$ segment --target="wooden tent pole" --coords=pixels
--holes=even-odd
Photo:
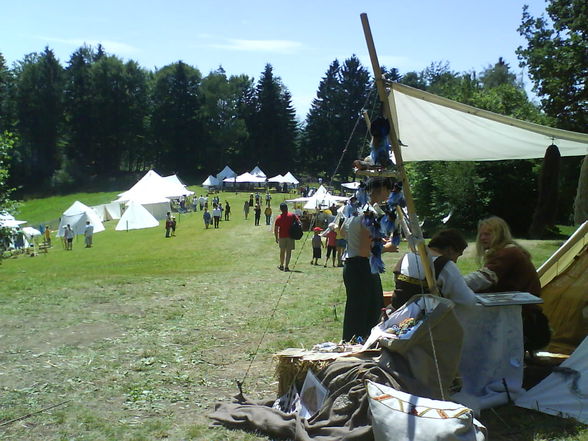
[[[399,176],[403,184],[403,190],[408,212],[411,232],[415,240],[415,244],[423,265],[428,286],[431,293],[438,294],[438,291],[433,274],[421,230],[419,225],[415,207],[407,175],[405,171],[398,139],[394,125],[391,111],[385,84],[377,56],[366,12],[360,15],[360,16],[373,70],[376,85],[380,101],[383,105],[385,116],[390,124],[390,132],[389,137],[394,155]]]

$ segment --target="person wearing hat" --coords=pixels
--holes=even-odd
[[[327,267],[330,256],[332,259],[332,264],[335,268],[336,247],[336,243],[337,231],[336,232],[337,225],[334,223],[330,223],[327,228],[327,230],[321,235],[326,237],[327,245],[326,261],[325,262],[324,267]]]
[[[295,241],[289,235],[291,226],[296,217],[293,213],[289,213],[287,204],[283,201],[280,205],[281,214],[276,218],[274,226],[274,232],[276,243],[279,243],[280,253],[280,264],[277,269],[284,271],[290,271],[289,264],[291,256],[291,252],[295,249]]]
[[[318,260],[321,259],[321,252],[324,245],[322,240],[322,236],[320,234],[323,230],[319,227],[313,228],[314,235],[312,239],[312,243],[313,255],[310,263],[318,266]]]
[[[346,219],[342,227],[342,235],[347,241],[347,255],[343,269],[343,277],[346,290],[346,302],[343,326],[343,341],[349,341],[360,337],[364,339],[368,337],[373,326],[378,323],[383,305],[383,291],[379,274],[372,274],[369,259],[371,251],[371,241],[370,232],[363,221],[364,214],[359,214]],[[381,203],[387,200],[392,189],[393,184],[390,178],[374,177],[369,179],[366,185],[366,190],[371,204]],[[384,246],[384,252],[397,252],[397,247],[389,243]]]

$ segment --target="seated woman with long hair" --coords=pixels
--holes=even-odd
[[[476,252],[478,260],[482,267],[478,270],[465,276],[465,280],[470,288],[477,292],[505,292],[514,291],[527,292],[539,297],[541,296],[541,285],[535,268],[530,257],[530,253],[513,239],[509,226],[504,220],[495,216],[479,221],[476,245]],[[539,305],[522,305],[523,329],[525,349],[532,351],[542,348],[548,344],[550,337],[550,332],[547,319],[543,313]]]

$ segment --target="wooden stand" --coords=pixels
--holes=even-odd
[[[384,80],[378,60],[367,16],[367,14],[361,13],[361,20],[373,70],[378,94],[387,119],[390,124],[390,128],[389,139],[395,159],[398,177],[403,182],[403,190],[408,212],[410,233],[413,241],[421,259],[430,293],[438,295],[438,291],[433,274],[421,230],[419,225],[415,207],[407,175],[405,171],[400,148],[388,97],[388,93],[386,89]]]

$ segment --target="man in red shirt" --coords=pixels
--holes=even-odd
[[[275,223],[274,232],[276,243],[278,243],[280,248],[280,264],[278,269],[285,271],[290,271],[289,264],[291,256],[291,252],[295,249],[295,241],[289,235],[291,225],[296,217],[293,213],[289,213],[287,204],[283,201],[280,205],[281,214],[276,218]]]

